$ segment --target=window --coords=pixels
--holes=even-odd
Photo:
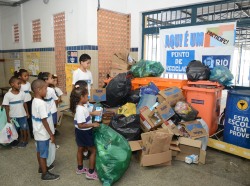
[[[32,23],[33,39],[33,42],[41,42],[41,24],[40,19],[36,19],[38,20],[33,20]]]
[[[19,43],[19,38],[20,40],[19,35],[19,25],[18,24],[14,24],[13,27],[13,39],[15,43]]]

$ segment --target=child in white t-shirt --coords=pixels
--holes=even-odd
[[[76,85],[74,89],[72,91],[70,97],[70,109],[74,114],[74,118],[75,132],[77,147],[78,145],[77,160],[78,166],[76,170],[76,174],[86,174],[86,178],[89,179],[98,180],[98,177],[96,171],[95,173],[95,168],[96,148],[94,142],[93,126],[94,127],[99,127],[99,123],[92,123],[90,115],[88,110],[85,106],[88,100],[88,91],[86,88],[82,88],[81,89],[79,85]],[[84,168],[83,165],[83,152],[86,147],[91,153],[90,152],[89,163],[89,168]]]
[[[75,83],[80,80],[85,80],[87,82],[88,94],[88,98],[90,98],[91,88],[91,87],[93,83],[92,73],[88,70],[90,68],[91,62],[91,57],[87,54],[82,54],[79,59],[80,67],[76,70],[73,73],[72,89],[73,88],[74,88]]]
[[[44,96],[44,101],[45,101],[47,105],[47,109],[52,115],[53,123],[54,125],[57,124],[57,104],[58,98],[55,93],[55,90],[48,86],[54,83],[54,79],[52,78],[52,74],[51,74],[48,72],[40,72],[38,75],[38,79],[45,81],[45,82],[47,85],[47,93],[45,97]]]
[[[58,98],[58,103],[59,105],[62,101],[62,97],[63,93],[61,89],[58,87],[57,86],[58,82],[58,78],[56,74],[53,74],[52,77],[54,80],[54,84],[50,85],[51,88],[54,88],[56,95]]]
[[[42,99],[46,96],[47,92],[47,85],[44,80],[37,79],[32,82],[32,89],[34,93],[34,98],[32,104],[32,118],[33,128],[34,138],[36,141],[37,156],[39,167],[38,172],[42,174],[41,179],[46,181],[57,180],[61,176],[53,174],[48,171],[53,168],[55,167],[53,166],[47,167],[46,159],[48,158],[49,150],[49,140],[51,140],[51,143],[55,143],[54,132],[54,127],[51,114],[48,109],[46,102]]]
[[[27,102],[26,102],[29,114],[32,115],[31,110],[31,106],[32,100],[31,102],[32,98],[30,93],[31,91],[31,86],[29,82],[28,83],[29,78],[29,74],[27,70],[23,69],[18,70],[20,71],[15,71],[14,74],[17,78],[18,77],[21,81],[21,88],[20,90],[24,92],[27,98],[26,97]],[[28,119],[27,117],[27,121],[28,123],[30,136],[33,138],[33,134],[32,121],[30,116]]]
[[[28,143],[28,130],[27,117],[30,117],[29,114],[26,102],[27,102],[25,94],[23,91],[20,91],[21,85],[21,80],[14,76],[10,78],[9,83],[11,87],[11,90],[6,93],[4,97],[2,105],[4,105],[6,110],[7,120],[10,124],[11,120],[11,119],[15,119],[18,123],[20,125],[20,129],[21,135],[20,142],[18,145],[19,148],[25,148]]]

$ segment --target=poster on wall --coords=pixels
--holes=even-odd
[[[78,67],[79,69],[79,64],[65,64],[66,81],[66,90],[67,92],[71,92],[72,88],[72,84],[73,78],[72,80],[73,76],[73,71],[77,69]]]
[[[28,67],[27,71],[28,70],[30,75],[35,76],[37,76],[39,72],[39,66],[40,56],[40,52],[28,52],[24,53],[25,56],[24,57],[26,61],[27,65],[28,63]]]
[[[231,23],[212,24],[179,28],[165,29],[160,30],[161,52],[161,62],[165,69],[165,73],[179,73],[181,74],[186,73],[186,68],[189,62],[193,60],[198,60],[207,65],[212,69],[216,66],[221,65],[231,69],[231,65],[233,57],[234,50],[236,22],[229,22]]]
[[[14,71],[19,71],[21,67],[20,62],[20,60],[14,60]]]
[[[67,63],[78,63],[77,59],[78,55],[78,52],[76,51],[67,51]]]

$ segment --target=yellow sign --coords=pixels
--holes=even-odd
[[[237,102],[237,106],[239,110],[246,110],[248,107],[248,102],[244,100],[240,100]]]
[[[71,92],[72,88],[72,84],[73,78],[72,80],[73,76],[73,71],[77,69],[79,66],[79,64],[65,64],[66,81],[66,90],[67,92]]]

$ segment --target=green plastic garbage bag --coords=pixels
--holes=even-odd
[[[95,129],[95,144],[97,149],[96,160],[96,170],[98,174],[99,178],[103,183],[104,186],[108,186],[113,184],[115,182],[120,179],[127,169],[129,165],[131,157],[131,150],[130,146],[125,138],[106,125],[102,124],[101,123],[100,127]]]
[[[138,63],[134,64],[131,68],[132,73],[134,77],[157,77],[161,75],[163,73],[164,69],[161,63],[160,62],[144,60],[140,60]]]

